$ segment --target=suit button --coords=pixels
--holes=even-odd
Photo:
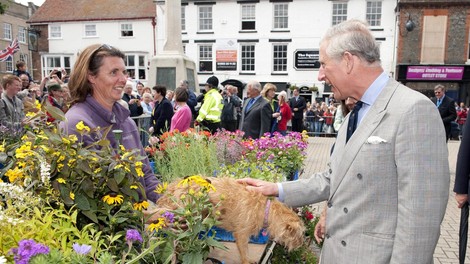
[[[344,213],[348,213],[348,209],[346,207],[343,209]]]
[[[332,169],[329,169],[329,173],[331,174],[332,173]]]
[[[330,237],[330,236],[327,232],[327,234],[325,234],[325,236],[328,240]]]
[[[327,203],[328,208],[331,208],[332,207],[332,203],[330,202]]]
[[[357,176],[357,177],[360,181],[362,178],[362,174],[358,173]]]
[[[347,245],[345,241],[343,240],[342,239],[341,243],[344,247],[345,246]]]

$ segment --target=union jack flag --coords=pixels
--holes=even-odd
[[[10,44],[9,46],[8,46],[4,49],[0,51],[0,61],[6,61],[10,58],[13,58],[13,54],[17,51],[21,50],[20,49],[19,43],[17,38],[15,38]]]

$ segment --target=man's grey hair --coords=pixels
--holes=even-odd
[[[437,84],[434,88],[434,91],[441,89],[444,93],[446,90],[445,86],[441,84]]]
[[[346,51],[357,56],[370,64],[380,63],[380,50],[373,35],[368,28],[368,24],[360,20],[352,19],[353,20],[348,20],[334,26],[329,29],[321,41],[320,44],[327,42],[326,53],[330,58],[339,60]]]
[[[259,92],[261,92],[262,88],[261,84],[257,81],[252,81],[248,82],[247,86],[251,86],[251,87]]]

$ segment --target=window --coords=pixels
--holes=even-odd
[[[186,20],[185,11],[185,6],[181,6],[181,29],[182,31],[186,31],[186,22],[185,24]]]
[[[242,44],[241,47],[241,71],[244,72],[254,72],[255,70],[255,45],[251,44]]]
[[[205,31],[212,30],[212,6],[199,6],[199,31]]]
[[[5,61],[6,71],[7,72],[13,72],[13,60],[11,56]]]
[[[18,32],[18,41],[21,43],[26,43],[26,29],[24,27],[20,26],[19,25]]]
[[[28,55],[23,53],[20,53],[19,57],[20,59],[18,60],[23,61],[27,64],[25,65],[28,65]]]
[[[241,5],[241,15],[242,13],[241,20],[241,30],[254,30],[256,29],[255,25],[255,4],[245,4]]]
[[[447,26],[447,16],[443,15],[438,16],[424,16],[423,23],[423,31],[421,49],[421,64],[443,64],[445,57],[445,45],[447,34],[446,30]]]
[[[273,47],[273,72],[286,72],[287,70],[287,44],[274,44]]]
[[[199,71],[202,72],[212,72],[213,66],[212,46],[213,45],[200,45],[199,48]]]
[[[370,26],[381,26],[382,1],[368,1],[367,4],[366,15],[366,19]]]
[[[128,73],[128,77],[134,79],[142,80],[146,80],[146,57],[145,55],[133,54],[126,54],[125,57],[125,61],[126,69]]]
[[[4,24],[4,31],[3,38],[7,40],[12,40],[12,28],[11,24],[5,23]]]
[[[132,37],[133,35],[133,25],[129,23],[124,23],[122,24],[121,25],[121,37]]]
[[[90,25],[85,25],[85,37],[93,37],[97,36],[96,25],[94,24],[88,24]]]
[[[274,3],[274,13],[273,17],[274,19],[274,23],[273,28],[276,29],[287,29],[288,27],[288,4],[286,3]]]
[[[43,76],[49,76],[50,72],[55,69],[59,69],[61,68],[65,69],[68,74],[70,74],[71,69],[71,65],[70,60],[71,62],[70,56],[58,55],[44,55],[42,58],[42,65],[43,73],[42,71]]]
[[[332,24],[333,25],[335,25],[347,20],[347,2],[333,2]]]
[[[54,39],[61,38],[61,25],[50,25],[49,28],[49,38]]]

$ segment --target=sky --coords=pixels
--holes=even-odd
[[[24,5],[28,5],[28,2],[32,2],[36,5],[38,6],[42,5],[42,3],[46,0],[16,0],[14,1],[20,3]]]

